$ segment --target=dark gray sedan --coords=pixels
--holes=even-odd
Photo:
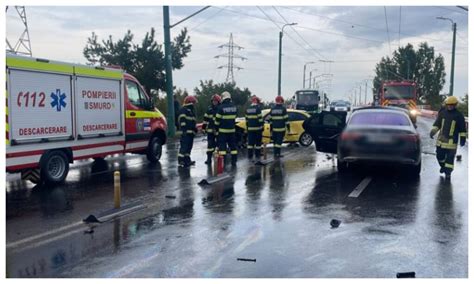
[[[312,135],[315,142],[317,151],[337,154],[338,160],[337,165],[340,172],[347,171],[352,164],[360,163],[371,164],[382,164],[393,163],[408,166],[412,175],[419,175],[421,168],[421,152],[420,137],[406,112],[392,108],[376,107],[368,107],[354,110],[346,124],[344,113],[336,112],[324,112],[314,115],[305,122],[306,131]]]

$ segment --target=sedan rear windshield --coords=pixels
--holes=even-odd
[[[409,126],[410,122],[407,117],[401,114],[384,112],[366,112],[364,113],[357,113],[353,115],[351,119],[349,124],[354,125],[383,125],[404,126]]]

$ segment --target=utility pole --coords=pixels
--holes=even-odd
[[[211,6],[206,6],[196,12],[174,24],[170,26],[169,11],[169,6],[163,6],[163,17],[164,39],[165,59],[166,84],[167,102],[167,112],[168,134],[169,137],[174,137],[175,133],[174,105],[173,92],[172,69],[171,41],[170,38],[170,29],[190,18],[205,10]]]
[[[287,24],[283,25],[280,32],[279,33],[279,54],[278,73],[278,96],[282,95],[281,94],[281,67],[282,49],[282,41],[284,29],[286,26],[290,26],[298,24],[296,23],[290,23],[292,24]]]
[[[227,64],[225,65],[219,66],[218,69],[227,68],[227,71],[226,82],[235,82],[234,76],[233,69],[242,70],[243,68],[238,66],[234,64],[234,58],[237,58],[243,60],[241,61],[247,60],[247,58],[234,54],[234,48],[236,48],[240,50],[244,48],[233,43],[233,36],[231,32],[228,44],[222,45],[218,47],[221,48],[227,47],[229,51],[225,54],[218,55],[213,58],[226,57],[227,59]]]
[[[305,89],[305,83],[306,79],[305,78],[306,70],[306,66],[310,64],[314,64],[316,62],[308,62],[304,64],[303,80],[303,89]]]
[[[362,105],[361,96],[361,89],[362,85],[359,85],[359,105]]]
[[[367,104],[367,80],[365,80],[365,95],[364,104]]]
[[[447,20],[451,22],[452,26],[453,33],[452,48],[451,68],[450,81],[450,83],[449,96],[453,96],[454,82],[454,75],[455,57],[456,37],[456,33],[457,25],[452,19],[444,17],[437,17],[437,19],[443,20]]]

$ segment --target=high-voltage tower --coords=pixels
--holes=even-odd
[[[218,69],[227,68],[227,71],[226,82],[235,82],[233,70],[235,69],[240,70],[244,69],[234,64],[234,59],[240,59],[243,61],[248,59],[244,57],[237,54],[234,54],[234,49],[240,50],[244,48],[235,44],[234,45],[232,33],[230,35],[229,42],[226,44],[219,46],[219,48],[227,48],[228,52],[227,53],[215,56],[215,58],[223,57],[227,58],[227,63],[228,64],[217,67]]]
[[[25,6],[14,6],[23,24],[24,29],[18,40],[16,42],[13,46],[6,37],[6,49],[7,53],[22,54],[32,56],[31,44],[30,40],[28,27]],[[6,13],[8,10],[10,6],[6,6]]]

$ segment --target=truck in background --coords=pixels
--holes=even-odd
[[[411,119],[415,124],[418,113],[417,104],[416,83],[412,81],[383,81],[377,93],[374,97],[374,104],[382,106],[391,106],[404,108],[408,110]]]
[[[13,55],[6,56],[6,171],[12,173],[21,173],[22,178],[35,182],[59,183],[65,179],[69,170],[69,164],[76,160],[92,158],[103,158],[107,155],[129,153],[145,154],[150,162],[155,163],[159,161],[162,151],[162,145],[166,142],[167,122],[162,113],[152,105],[150,98],[136,78],[119,69],[81,65]]]

